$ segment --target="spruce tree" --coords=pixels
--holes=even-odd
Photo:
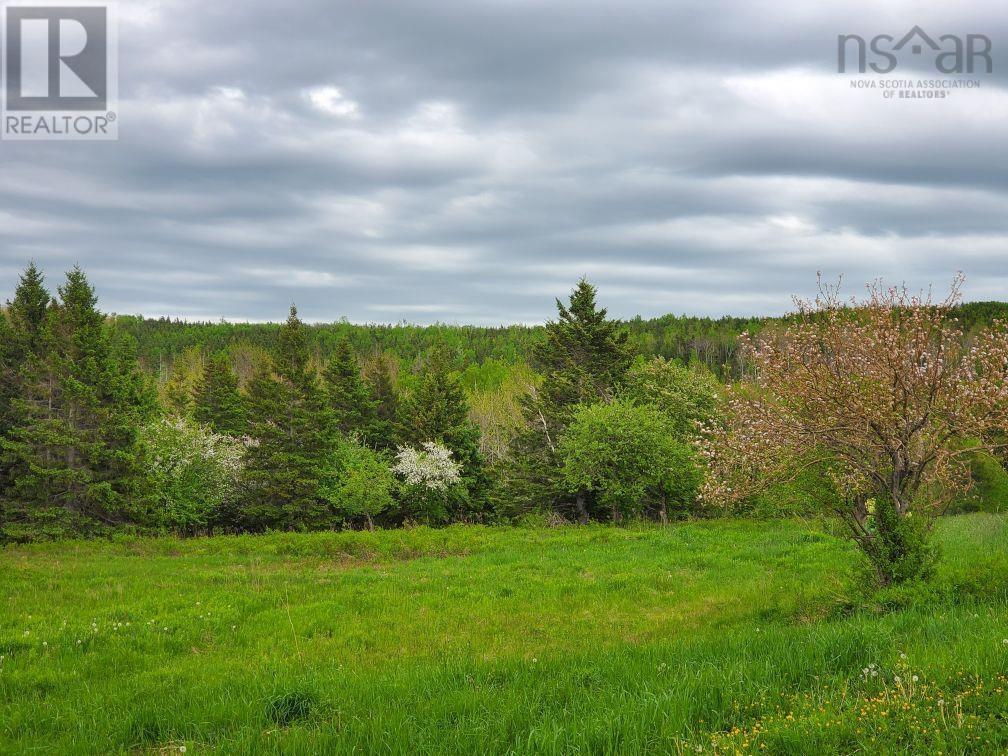
[[[17,377],[17,397],[13,400],[11,429],[4,444],[4,458],[11,467],[12,483],[8,493],[34,514],[57,509],[78,519],[114,523],[144,518],[148,492],[137,431],[152,409],[151,392],[139,369],[132,345],[113,332],[98,309],[94,291],[79,267],[68,273],[65,284],[59,288],[59,302],[51,307],[39,336],[44,352],[26,359]]]
[[[43,347],[43,332],[51,297],[44,285],[44,276],[32,262],[22,275],[13,300],[7,302],[6,314],[0,319],[0,406],[0,435],[9,426],[11,403],[17,393],[17,375],[26,361],[41,354]]]
[[[257,443],[249,450],[246,468],[250,491],[244,518],[251,529],[315,529],[331,526],[334,518],[319,489],[330,473],[336,449],[337,434],[322,387],[310,362],[307,337],[293,305],[289,317],[281,331],[273,368],[262,370],[249,385],[249,433]]]
[[[543,377],[541,385],[523,399],[522,406],[526,429],[514,438],[511,461],[506,472],[508,494],[520,507],[571,508],[580,521],[587,521],[592,505],[591,497],[582,491],[570,497],[561,478],[561,462],[557,450],[558,441],[571,420],[574,408],[579,405],[613,400],[623,385],[633,358],[627,335],[616,322],[608,319],[606,309],[597,307],[595,287],[582,278],[571,293],[568,306],[557,299],[558,320],[547,323],[543,339],[533,348],[533,366]]]
[[[377,402],[361,377],[360,368],[348,340],[343,338],[338,344],[323,373],[329,403],[337,428],[346,438],[354,438],[368,446],[375,446],[376,435],[379,435]]]
[[[364,378],[375,404],[375,416],[371,442],[378,450],[393,451],[399,442],[397,431],[399,420],[399,397],[396,387],[396,383],[392,370],[391,358],[387,355],[378,355],[371,358],[365,365]]]
[[[462,465],[462,477],[468,500],[455,502],[453,515],[457,518],[471,519],[484,513],[490,483],[484,461],[479,449],[479,429],[469,418],[469,408],[460,382],[449,366],[447,356],[443,350],[435,349],[421,373],[413,390],[401,405],[399,435],[403,443],[416,447],[427,441],[437,441],[452,451],[455,460]]]
[[[40,270],[32,262],[21,276],[13,300],[7,302],[6,312],[0,312],[0,499],[12,483],[10,474],[12,465],[4,459],[3,442],[10,434],[14,420],[13,403],[19,392],[18,386],[21,373],[27,362],[38,358],[43,350],[43,332],[51,297],[44,285],[44,278]],[[0,520],[18,520],[24,512],[17,502],[6,501]]]
[[[238,380],[225,353],[220,353],[205,361],[202,378],[196,389],[194,396],[194,415],[196,420],[207,425],[216,433],[234,436],[242,436],[246,429],[244,401],[238,387]]]

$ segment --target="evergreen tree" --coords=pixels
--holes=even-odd
[[[458,379],[450,370],[444,351],[436,349],[421,373],[414,389],[401,405],[399,435],[403,443],[418,448],[425,442],[434,441],[442,444],[453,452],[454,458],[462,467],[462,479],[468,500],[454,502],[452,516],[469,519],[484,512],[490,483],[479,447],[479,428],[469,419],[469,407]]]
[[[260,530],[269,528],[304,529],[328,527],[333,523],[333,515],[321,492],[321,487],[331,473],[337,439],[336,428],[326,402],[325,394],[310,363],[307,338],[294,306],[281,332],[273,370],[262,370],[249,385],[249,431],[256,444],[249,450],[246,466],[250,497],[244,515],[248,527]]]
[[[611,401],[623,386],[633,358],[626,334],[615,321],[608,319],[606,309],[597,307],[595,287],[582,278],[573,291],[566,306],[557,298],[558,320],[547,323],[543,338],[533,349],[533,367],[544,376],[541,385],[524,399],[522,407],[526,428],[514,438],[510,463],[506,472],[508,493],[520,507],[561,508],[571,505],[579,521],[587,521],[592,504],[589,492],[579,492],[571,503],[561,479],[562,462],[558,455],[558,441],[571,420],[573,411],[578,405]]]
[[[44,279],[40,270],[32,262],[21,276],[13,301],[8,301],[6,312],[0,312],[0,496],[11,485],[10,464],[4,461],[2,451],[2,441],[9,435],[13,421],[13,403],[18,394],[19,376],[27,361],[38,358],[43,348],[42,334],[51,297],[44,285]],[[2,519],[17,518],[14,504],[7,503]]]
[[[362,379],[359,366],[348,340],[342,338],[323,373],[329,403],[337,428],[347,438],[355,438],[366,445],[374,445],[378,431],[378,404],[367,385]]]
[[[43,352],[27,357],[17,376],[17,395],[12,404],[11,427],[4,445],[4,458],[11,468],[10,498],[22,503],[27,518],[55,509],[79,519],[114,523],[143,518],[147,493],[138,430],[153,407],[149,387],[139,370],[131,343],[111,330],[98,310],[94,292],[80,268],[73,269],[59,290],[60,302],[51,307],[38,336]]]
[[[378,450],[393,451],[399,442],[397,431],[399,420],[399,400],[395,378],[392,371],[391,358],[386,355],[378,355],[367,362],[364,377],[370,393],[375,402],[375,418],[371,441]]]
[[[197,387],[194,397],[194,415],[196,420],[207,425],[216,433],[234,436],[242,436],[246,428],[243,398],[238,388],[238,380],[225,353],[220,353],[205,361],[202,378]]]

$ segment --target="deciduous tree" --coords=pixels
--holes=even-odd
[[[836,492],[835,508],[870,561],[880,584],[887,584],[922,575],[928,564],[927,534],[934,517],[970,485],[969,460],[979,448],[993,452],[1003,444],[999,431],[1008,426],[1008,333],[1001,322],[967,336],[952,314],[964,281],[957,276],[947,298],[939,302],[901,287],[869,286],[866,299],[843,302],[835,287],[823,286],[814,302],[797,301],[798,312],[788,327],[757,339],[743,337],[742,346],[752,370],[747,381],[728,392],[723,423],[712,429],[704,448],[711,470],[705,493],[712,500],[731,501],[750,492],[757,486],[810,469],[830,479]]]

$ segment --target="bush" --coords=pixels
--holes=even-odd
[[[355,443],[343,443],[337,453],[336,472],[331,482],[322,485],[322,493],[336,511],[348,518],[365,518],[370,529],[374,528],[374,518],[394,505],[393,495],[398,485],[387,460],[381,453]]]

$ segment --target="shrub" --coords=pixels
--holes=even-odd
[[[336,472],[331,482],[324,484],[322,488],[323,495],[337,511],[351,518],[364,517],[370,529],[374,528],[374,517],[391,508],[394,503],[393,494],[396,490],[397,482],[387,461],[381,453],[355,443],[343,443],[337,453]]]

